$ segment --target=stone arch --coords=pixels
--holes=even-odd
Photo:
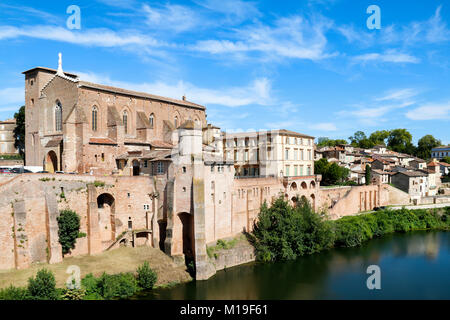
[[[313,210],[315,211],[316,201],[316,199],[315,194],[311,194],[310,199],[311,197],[311,199],[310,203]]]
[[[311,189],[313,189],[317,186],[316,185],[315,181],[311,181],[310,186]]]
[[[150,128],[153,128],[151,129],[155,128],[155,117],[154,113],[151,113],[149,117]]]
[[[301,188],[303,189],[307,189],[307,185],[306,182],[303,181],[301,184]]]
[[[194,256],[195,249],[194,238],[194,220],[193,215],[190,214],[186,212],[182,212],[184,213],[179,213],[178,215],[181,221],[182,227],[182,240],[183,254],[188,258],[193,258]]]
[[[301,202],[303,203],[307,203],[308,201],[306,197],[307,196],[302,195],[304,196],[301,196]]]
[[[111,194],[107,193],[101,193],[97,198],[98,215],[103,224],[110,225],[110,237],[108,237],[107,232],[104,236],[106,240],[110,240],[114,241],[116,237],[116,229],[115,206],[115,198]],[[100,228],[101,232],[105,232],[102,230],[108,230],[104,228]]]
[[[292,203],[294,207],[297,206],[298,201],[298,197],[296,196],[295,196],[291,198]]]
[[[49,172],[49,173],[53,173],[56,171],[58,171],[58,159],[57,155],[55,151],[52,150],[47,153],[45,161],[45,170]]]
[[[297,190],[297,186],[296,182],[293,182],[290,186],[290,190],[292,191],[296,191]]]

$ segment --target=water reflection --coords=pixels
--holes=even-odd
[[[450,299],[450,276],[448,272],[450,265],[450,234],[446,232],[415,232],[413,233],[389,235],[369,242],[359,248],[338,248],[292,261],[267,264],[254,263],[229,269],[220,272],[208,281],[193,282],[170,289],[161,289],[135,298],[143,299],[289,299]],[[382,290],[369,291],[366,286],[367,275],[366,268],[373,264],[379,265],[382,271]]]

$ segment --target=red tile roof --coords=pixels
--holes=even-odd
[[[114,145],[118,144],[116,142],[109,138],[90,138],[89,143],[96,144],[101,144]]]

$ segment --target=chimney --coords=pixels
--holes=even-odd
[[[186,96],[184,94],[182,97],[183,102],[184,101],[186,101]]]

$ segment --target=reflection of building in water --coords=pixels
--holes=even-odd
[[[435,233],[429,233],[423,237],[417,238],[411,237],[407,243],[407,255],[410,256],[424,255],[428,258],[432,259],[436,259],[439,252],[439,236]]]

